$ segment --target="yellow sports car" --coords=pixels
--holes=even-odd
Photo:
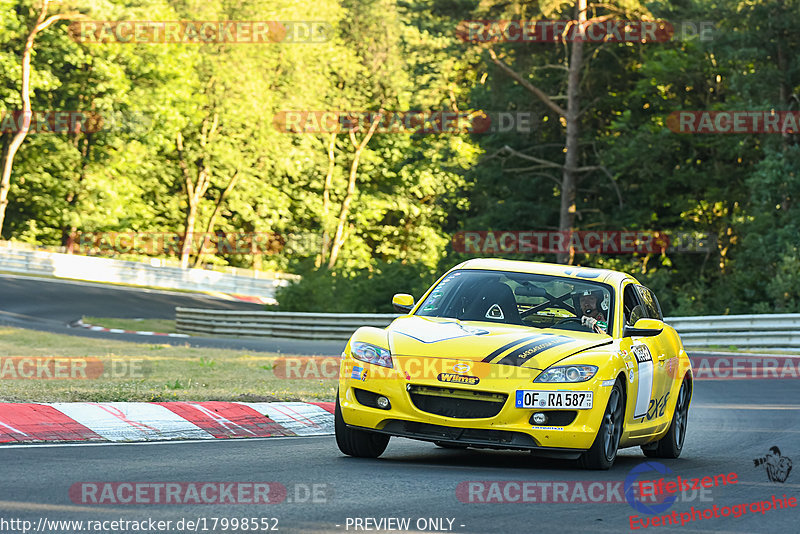
[[[678,458],[683,447],[692,392],[692,371],[689,359],[675,330],[665,323],[656,296],[630,276],[620,272],[541,263],[476,258],[457,265],[438,280],[416,304],[409,294],[394,295],[393,304],[403,315],[386,328],[361,327],[352,335],[343,352],[335,411],[336,442],[343,454],[375,458],[384,452],[391,435],[433,442],[441,446],[529,450],[536,454],[576,459],[586,468],[607,469],[613,465],[619,448],[640,446],[647,457]]]

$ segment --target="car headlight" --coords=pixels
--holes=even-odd
[[[371,344],[360,342],[353,342],[351,345],[351,355],[356,359],[365,362],[385,367],[392,368],[393,366],[390,350],[385,349]]]
[[[569,365],[565,366],[560,366],[550,367],[537,376],[534,382],[543,383],[570,383],[583,382],[589,380],[596,374],[598,367],[593,365]]]

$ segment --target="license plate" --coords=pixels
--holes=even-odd
[[[591,409],[593,404],[593,392],[589,391],[546,391],[524,390],[516,390],[516,402],[515,406],[518,408],[577,409]]]

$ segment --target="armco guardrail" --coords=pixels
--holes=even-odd
[[[176,311],[176,323],[178,331],[182,333],[197,334],[274,337],[326,340],[347,340],[358,327],[365,326],[385,327],[398,315],[386,314],[353,314],[251,311],[210,310],[178,307]]]
[[[89,281],[117,283],[164,288],[228,293],[262,298],[265,303],[274,302],[275,287],[285,285],[297,276],[280,273],[268,273],[249,271],[250,276],[200,269],[182,269],[178,267],[162,265],[156,258],[152,264],[139,262],[26,249],[6,243],[0,246],[0,271],[49,276]]]
[[[350,314],[230,311],[176,308],[177,327],[179,332],[196,334],[282,337],[327,340],[346,340],[360,326],[386,327],[397,315],[390,314]],[[785,348],[800,347],[800,314],[780,314],[774,315],[706,316],[702,317],[673,317],[664,319],[678,331],[686,347],[732,346],[741,347],[778,347]]]
[[[757,315],[727,315],[665,318],[665,321],[677,330],[685,346],[690,347],[728,346],[745,347],[784,348],[800,348],[800,314],[759,314]]]

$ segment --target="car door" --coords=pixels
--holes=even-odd
[[[674,377],[670,371],[667,362],[676,355],[670,353],[673,351],[666,328],[660,334],[646,338],[646,344],[650,349],[653,358],[654,370],[654,394],[648,406],[648,411],[645,416],[645,420],[653,420],[671,417],[666,408],[669,398]],[[640,301],[643,307],[646,318],[655,319],[663,322],[663,317],[660,306],[654,293],[649,289],[636,283],[635,288]]]
[[[629,395],[632,401],[632,419],[643,426],[640,430],[649,431],[660,423],[659,418],[666,414],[666,404],[669,396],[667,371],[664,365],[665,357],[665,346],[663,333],[655,336],[630,336],[622,339],[621,348],[628,353],[625,358],[629,379]],[[657,309],[649,305],[641,296],[638,284],[630,283],[623,288],[623,323],[632,327],[639,319],[646,318],[660,319]]]

